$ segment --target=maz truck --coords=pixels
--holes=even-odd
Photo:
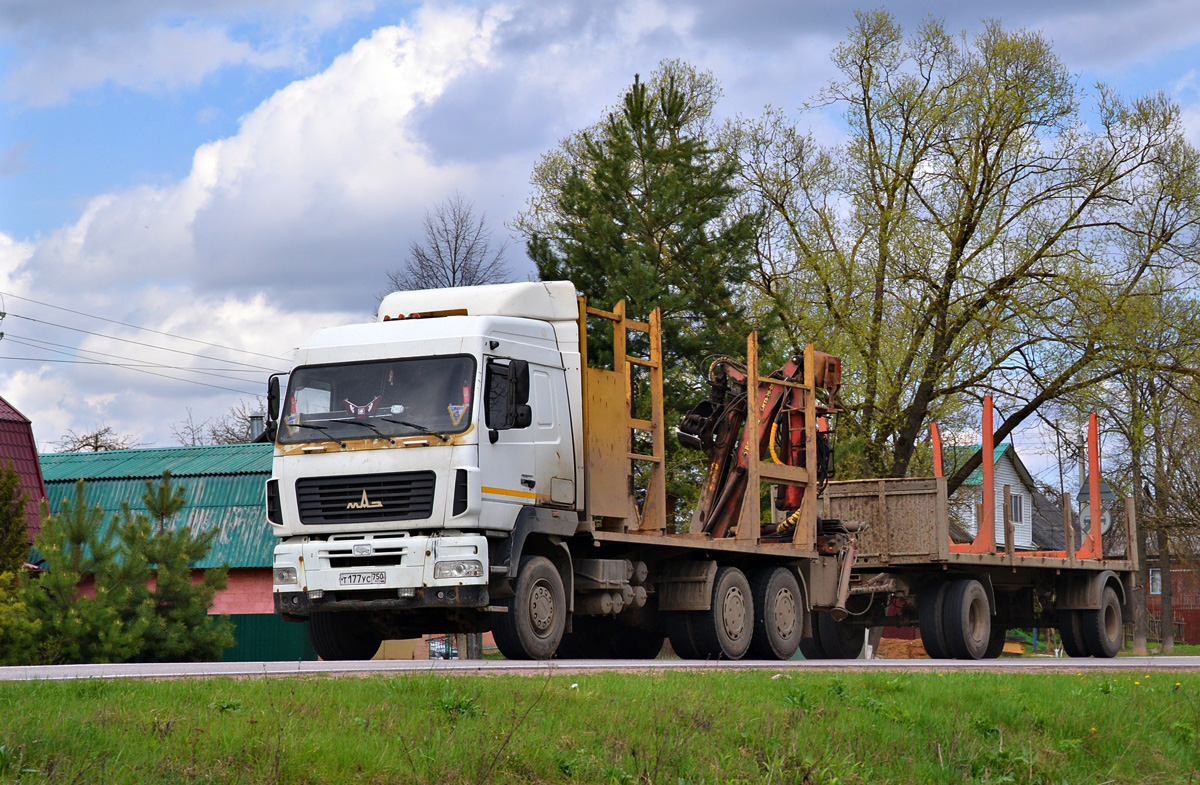
[[[392,293],[382,300],[376,322],[317,330],[299,349],[289,375],[269,381],[268,430],[276,446],[266,493],[268,524],[275,536],[273,592],[276,612],[307,625],[312,644],[323,659],[371,658],[383,640],[490,630],[506,658],[637,658],[658,656],[666,638],[683,658],[727,658],[856,657],[868,626],[917,626],[932,657],[997,657],[1009,627],[1058,627],[1070,655],[1114,656],[1137,569],[1132,505],[1127,504],[1125,552],[1106,558],[1098,529],[1088,533],[1082,548],[1053,553],[1016,553],[1010,528],[1001,550],[987,504],[974,543],[952,544],[944,477],[833,481],[830,443],[842,362],[811,347],[774,372],[760,373],[755,336],[749,336],[745,360],[718,356],[709,367],[709,391],[672,434],[710,462],[689,524],[674,527],[665,485],[667,428],[663,420],[660,314],[641,321],[627,317],[621,302],[611,312],[589,307],[570,282],[541,282]],[[1076,541],[1068,513],[1064,530]]]

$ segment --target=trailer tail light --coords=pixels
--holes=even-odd
[[[282,525],[283,523],[280,502],[278,480],[271,479],[266,484],[266,496],[267,518],[270,523],[276,525]]]
[[[452,509],[452,516],[456,516],[465,512],[468,505],[467,482],[467,473],[465,469],[457,469],[454,490]]]

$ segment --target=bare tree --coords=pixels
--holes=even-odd
[[[183,421],[170,426],[171,434],[181,446],[198,446],[206,444],[205,430],[209,424],[208,420],[196,422],[192,411],[189,406],[187,410],[187,418]]]
[[[423,223],[424,242],[413,241],[409,248],[409,258],[402,268],[388,274],[388,280],[394,290],[413,290],[502,283],[511,280],[511,273],[504,261],[507,242],[501,242],[497,248],[492,245],[491,230],[486,227],[486,214],[476,216],[474,203],[456,191],[454,195],[437,204],[430,213],[427,209]]]
[[[265,403],[262,398],[257,398],[253,401],[243,400],[230,407],[226,414],[209,425],[208,433],[211,444],[233,444],[250,442],[253,438],[252,417],[263,412],[265,408]]]
[[[171,433],[180,445],[187,446],[217,445],[247,443],[253,439],[252,417],[264,411],[265,404],[261,397],[251,400],[243,400],[231,406],[225,414],[219,418],[196,421],[190,408],[184,421],[171,426]]]
[[[133,435],[117,433],[111,426],[103,426],[84,433],[78,433],[70,428],[59,440],[51,442],[58,452],[96,452],[128,449],[139,446],[135,443]]]

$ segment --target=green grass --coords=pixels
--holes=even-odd
[[[125,783],[672,783],[1131,783],[1200,782],[1200,675],[1161,672],[1060,674],[743,672],[552,675],[547,677],[404,675],[400,676],[0,683],[0,782]]]

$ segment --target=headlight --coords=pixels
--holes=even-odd
[[[276,567],[274,570],[274,584],[281,585],[296,584],[298,581],[296,568],[292,567]]]
[[[444,561],[436,563],[434,573],[434,579],[448,579],[481,577],[483,573],[482,562],[475,560],[458,560],[454,561]]]

